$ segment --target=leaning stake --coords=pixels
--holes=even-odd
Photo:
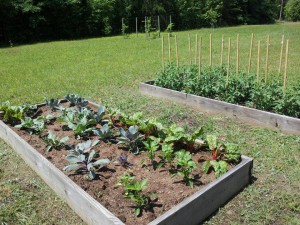
[[[228,53],[227,66],[227,70],[226,85],[226,92],[228,88],[229,79],[230,65],[230,58],[231,44],[231,40],[229,37],[228,48]]]
[[[269,47],[270,41],[270,37],[268,34],[267,41],[266,55],[266,59],[265,72],[265,83],[269,82],[268,81],[268,68],[269,54]]]
[[[237,34],[237,42],[236,57],[236,76],[238,76],[239,70],[239,34]]]
[[[162,64],[163,72],[165,70],[164,65],[165,67],[164,62],[164,36],[162,36]]]
[[[200,36],[199,45],[199,69],[198,67],[199,78],[201,75],[201,70],[202,56],[202,36]]]
[[[222,35],[222,39],[221,48],[221,64],[220,62],[222,68],[223,64],[223,58],[224,44],[224,35]]]
[[[285,64],[284,79],[284,85],[283,83],[284,89],[285,92],[286,84],[287,74],[288,60],[289,45],[289,40],[287,40],[286,45],[286,49]]]
[[[258,44],[258,49],[257,64],[257,83],[259,83],[260,75],[260,45],[261,43],[259,39]]]
[[[179,66],[179,59],[178,46],[177,35],[175,35],[175,39],[176,53],[176,62],[178,68]]]
[[[192,64],[192,59],[191,46],[191,40],[190,33],[188,33],[188,37],[189,49],[190,65]]]
[[[284,35],[282,35],[281,47],[280,56],[279,65],[278,76],[280,76],[282,64],[283,51],[284,45]]]
[[[212,35],[210,32],[210,55],[209,62],[209,66],[212,67]]]
[[[169,62],[171,65],[171,46],[170,37],[170,33],[168,33],[168,46],[169,58]]]
[[[253,43],[254,35],[252,32],[251,36],[250,49],[249,57],[248,70],[248,76],[250,73],[252,61],[252,57]]]

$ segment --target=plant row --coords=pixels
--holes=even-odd
[[[199,128],[192,134],[187,134],[183,128],[175,125],[166,128],[154,118],[143,120],[141,111],[132,115],[128,115],[116,109],[110,109],[100,105],[96,110],[90,108],[87,100],[74,94],[64,96],[68,103],[63,105],[57,98],[45,102],[51,113],[42,115],[38,105],[30,105],[12,106],[8,101],[0,104],[0,119],[14,127],[25,130],[32,135],[37,135],[47,144],[46,151],[65,149],[69,151],[66,157],[67,164],[63,170],[77,174],[82,174],[88,179],[92,180],[98,177],[100,167],[105,167],[111,162],[108,158],[100,158],[100,151],[95,151],[95,146],[102,142],[116,144],[130,154],[136,155],[146,151],[151,167],[155,170],[163,167],[169,171],[171,176],[178,175],[186,185],[193,187],[194,182],[202,176],[196,173],[199,164],[193,161],[192,156],[199,151],[211,151],[211,156],[202,165],[203,174],[214,170],[217,178],[228,171],[229,164],[233,165],[240,162],[241,156],[238,146],[232,143],[223,143],[214,135],[204,135],[203,129]],[[124,175],[120,177],[120,182],[116,184],[124,188],[124,197],[132,200],[135,204],[135,214],[140,215],[142,209],[148,210],[152,202],[151,197],[157,194],[146,192],[148,178],[136,180],[130,169],[135,166],[129,162],[126,154],[117,155],[118,163],[124,167]],[[59,137],[46,127],[55,123],[61,123],[62,130],[72,131],[74,136],[78,141],[78,145],[68,145],[67,143],[70,137]],[[198,138],[204,140],[199,144]]]
[[[243,73],[238,74],[238,75],[230,73],[227,79],[227,70],[220,67],[208,68],[204,68],[200,76],[198,73],[198,66],[193,65],[176,67],[178,66],[172,64],[165,66],[165,70],[158,73],[158,77],[155,81],[155,85],[166,88],[187,93],[219,100],[225,101],[230,103],[242,105],[253,108],[290,116],[300,118],[300,81],[294,85],[291,85],[284,89],[276,76],[271,77],[266,84],[263,80],[257,79],[256,75],[252,74],[247,75]]]

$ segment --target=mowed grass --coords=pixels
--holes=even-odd
[[[170,102],[143,96],[138,91],[139,82],[154,79],[157,71],[161,69],[161,39],[147,40],[142,33],[137,38],[133,33],[128,40],[119,36],[73,41],[62,41],[12,47],[0,49],[0,101],[9,100],[16,104],[42,102],[47,98],[60,97],[68,93],[78,93],[87,98],[130,112],[144,111],[145,117],[156,116],[166,125],[174,123],[185,127],[190,132],[203,125],[207,133],[215,133],[229,141],[237,142],[241,147],[242,153],[254,158],[253,182],[204,223],[209,224],[300,224],[300,177],[299,173],[300,147],[300,137],[255,127],[223,117],[210,115]],[[4,142],[0,140],[0,221],[9,224],[84,224],[81,220],[66,206]],[[282,33],[290,40],[288,82],[292,83],[300,78],[297,65],[300,54],[300,23],[283,23],[272,25],[231,27],[233,28],[203,29],[190,31],[194,47],[196,34],[203,37],[203,64],[209,64],[209,33],[213,34],[213,65],[220,64],[221,38],[224,34],[225,43],[224,62],[226,62],[228,36],[232,38],[232,63],[235,64],[235,38],[239,33],[241,53],[240,63],[243,70],[247,69],[251,33],[255,33],[255,43],[253,51],[253,63],[252,72],[256,70],[257,41],[262,40],[262,64],[261,73],[264,74],[265,46],[267,35],[271,36],[270,53],[270,76],[277,76]],[[180,64],[189,64],[189,58],[187,32],[174,32],[178,35]],[[172,61],[175,59],[174,37],[172,41]],[[165,56],[168,61],[167,41],[165,37]]]

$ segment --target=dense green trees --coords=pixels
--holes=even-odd
[[[15,42],[78,38],[96,36],[100,36],[120,33],[121,29],[121,20],[124,18],[131,31],[135,31],[135,19],[137,16],[139,23],[138,22],[139,30],[143,29],[143,21],[146,16],[151,17],[155,27],[157,15],[161,15],[162,29],[164,29],[169,22],[169,16],[172,15],[172,20],[175,24],[175,29],[187,29],[203,27],[220,26],[246,24],[273,23],[279,16],[279,10],[282,0],[0,0],[0,42],[9,43],[9,41]],[[292,20],[299,20],[299,0],[290,0],[286,6],[287,16]]]
[[[286,17],[287,20],[296,21],[300,21],[300,0],[289,0],[285,7],[285,11]]]

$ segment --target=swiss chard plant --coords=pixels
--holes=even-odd
[[[100,159],[96,160],[97,154],[94,149],[90,151],[87,151],[80,154],[78,154],[70,153],[66,158],[66,159],[70,164],[62,169],[67,172],[74,171],[76,172],[74,173],[87,173],[88,178],[92,180],[96,178],[96,174],[95,171],[101,166],[105,166],[109,164],[110,160],[106,158],[107,159]]]
[[[176,125],[171,125],[167,130],[167,136],[164,141],[164,142],[169,144],[173,143],[175,147],[176,146],[178,146],[180,148],[184,148],[189,151],[191,152],[193,150],[196,139],[202,136],[203,132],[203,130],[204,129],[200,128],[197,130],[191,135],[187,134],[185,130],[181,127],[177,127]]]
[[[118,139],[119,142],[116,144],[121,145],[122,145],[126,147],[132,152],[135,154],[138,154],[141,146],[142,146],[142,140],[144,136],[140,134],[138,130],[138,126],[130,126],[126,132],[125,131],[122,127],[119,127],[120,136]]]
[[[150,196],[156,196],[156,194],[152,192],[146,192],[148,179],[147,178],[140,181],[136,180],[135,177],[127,173],[120,177],[120,182],[116,185],[122,186],[124,190],[124,197],[130,199],[136,204],[134,212],[136,216],[139,216],[142,212],[142,210],[146,210],[146,211],[150,209],[153,201]]]
[[[50,150],[54,148],[54,149],[58,149],[62,148],[69,139],[70,138],[66,136],[60,139],[59,137],[50,131],[48,131],[48,135],[44,138],[45,143],[46,141],[47,146],[45,150],[45,151],[49,152]]]
[[[222,175],[228,171],[228,163],[231,163],[236,164],[240,162],[241,158],[241,154],[238,145],[231,143],[221,143],[218,139],[216,135],[207,135],[205,142],[206,145],[211,152],[212,154],[211,159],[204,162],[202,167],[202,171],[207,174],[212,167],[215,172],[216,177],[218,177]]]
[[[2,118],[7,122],[13,125],[14,125],[18,124],[25,115],[24,116],[25,110],[25,108],[21,106],[15,106],[11,105],[9,101],[7,101],[0,104],[0,113],[1,111],[0,118]]]
[[[145,137],[149,136],[153,136],[163,138],[163,139],[165,138],[165,134],[163,126],[161,123],[157,122],[155,118],[152,118],[145,121],[143,121],[140,123],[139,130],[141,133],[145,134]]]
[[[194,177],[192,174],[192,173],[196,168],[197,170],[197,165],[192,159],[191,153],[187,151],[183,150],[182,150],[175,152],[177,161],[176,162],[178,169],[178,170],[177,174],[182,177],[184,182],[188,185],[192,187],[193,187],[194,181]]]

